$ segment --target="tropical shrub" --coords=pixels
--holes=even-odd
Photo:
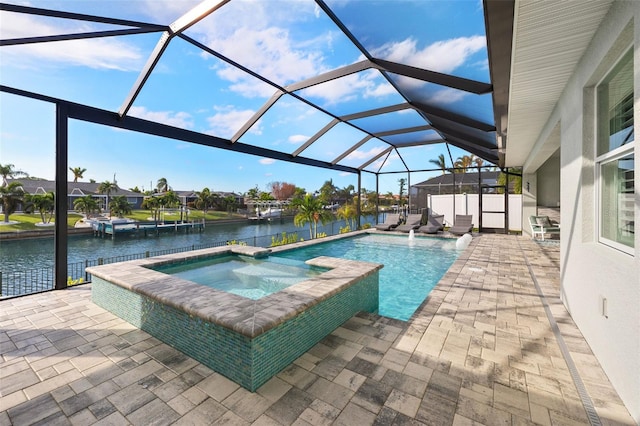
[[[279,236],[281,237],[273,236],[272,235],[271,247],[282,246],[282,245],[291,244],[297,242],[298,242],[298,237],[297,233],[287,234],[287,232],[281,232],[283,233]],[[300,241],[304,241],[301,238]]]

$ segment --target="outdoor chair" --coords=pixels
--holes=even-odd
[[[384,231],[388,231],[393,229],[397,227],[400,221],[400,215],[398,214],[387,214],[387,215],[384,222],[380,224],[376,224],[375,227],[378,230]]]
[[[462,235],[471,232],[473,228],[472,215],[456,215],[455,219],[454,224],[450,229],[449,227],[449,233],[456,235]]]
[[[417,232],[429,234],[436,234],[444,229],[444,215],[429,215],[427,221],[425,225],[418,228]]]
[[[411,230],[415,230],[419,228],[421,224],[422,218],[422,214],[409,214],[406,219],[405,224],[399,226],[394,230],[402,232],[410,232]]]
[[[529,216],[529,223],[531,228],[532,234],[533,239],[537,239],[536,237],[538,234],[541,238],[541,242],[545,240],[545,234],[553,234],[560,235],[560,225],[552,223],[548,216],[533,216]]]

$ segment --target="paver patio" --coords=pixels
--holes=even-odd
[[[380,425],[403,424],[425,425],[590,424],[635,424],[559,299],[559,245],[540,245],[523,236],[478,235],[437,286],[409,323],[368,314],[357,314],[253,394],[92,303],[90,285],[0,301],[0,425],[60,424],[87,425],[235,424],[240,425]],[[545,303],[552,314],[581,380],[576,384],[545,310]],[[536,284],[541,288],[544,298],[539,295]],[[587,400],[580,390],[584,384]]]

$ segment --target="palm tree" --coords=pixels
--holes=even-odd
[[[11,164],[0,164],[0,176],[2,176],[2,184],[3,186],[7,185],[7,178],[13,178],[21,176],[29,176],[24,171],[14,170],[15,165]]]
[[[459,168],[463,169],[457,172],[461,173],[466,173],[467,168],[472,167],[475,162],[476,162],[475,157],[472,153],[471,155],[464,155],[458,158],[455,163],[454,166],[458,168]]]
[[[344,204],[344,203],[348,203],[351,199],[354,191],[355,190],[354,186],[350,184],[350,185],[338,190],[336,196],[337,194],[338,201]]]
[[[447,168],[444,154],[440,154],[437,160],[435,159],[430,159],[429,162],[436,165],[442,172],[443,176],[447,171]]]
[[[157,222],[159,221],[160,209],[160,202],[158,198],[153,196],[145,197],[141,205],[142,209],[149,209],[154,221]]]
[[[55,198],[53,192],[48,192],[45,194],[26,194],[24,198],[28,205],[26,210],[30,213],[35,210],[39,211],[41,218],[41,222],[44,224],[50,223],[53,216],[54,211],[55,207]]]
[[[309,224],[310,239],[317,238],[317,228],[318,222],[325,224],[334,217],[329,211],[323,209],[322,201],[308,193],[304,198],[294,200],[294,207],[298,208],[298,212],[294,217],[294,225],[300,227]]]
[[[85,195],[85,196],[77,198],[73,202],[75,210],[82,213],[87,217],[92,213],[96,213],[100,211],[97,200],[90,195]]]
[[[73,173],[74,177],[73,183],[78,181],[78,179],[82,179],[83,177],[84,172],[86,172],[86,168],[76,167],[73,168],[71,167],[68,169]]]
[[[115,182],[105,181],[99,185],[98,189],[98,193],[102,194],[106,194],[106,200],[105,205],[108,206],[109,204],[109,197],[110,193],[118,190],[119,188]]]
[[[156,188],[158,192],[163,193],[161,192],[166,192],[170,190],[167,179],[163,177],[157,181],[157,183]]]
[[[332,179],[328,179],[330,180],[325,181],[320,190],[320,195],[319,195],[321,202],[325,205],[332,205],[337,192],[337,187],[333,184]]]
[[[202,210],[204,216],[206,216],[208,210],[212,205],[213,198],[210,190],[207,186],[201,191],[196,191],[195,194],[197,198],[194,202],[194,206],[198,209]]]
[[[1,198],[4,216],[4,222],[7,223],[9,222],[9,216],[15,212],[19,203],[23,201],[24,195],[24,189],[21,182],[13,182],[12,183],[5,185],[0,186],[0,198]]]
[[[402,178],[398,180],[399,186],[399,207],[401,207],[402,209],[403,203],[403,196],[406,182],[406,178]]]
[[[259,189],[257,185],[255,187],[248,190],[246,194],[246,198],[253,200],[255,200],[259,198],[260,194],[261,191]]]
[[[231,195],[227,196],[222,199],[222,203],[224,204],[224,209],[229,213],[233,211],[237,208],[237,202],[235,197]]]
[[[180,205],[180,200],[178,196],[175,192],[171,191],[168,191],[167,193],[160,197],[159,198],[160,204],[165,207],[171,208],[172,207],[176,207]]]
[[[124,215],[129,214],[133,211],[126,197],[122,195],[118,196],[113,196],[109,204],[109,208],[111,212],[116,214],[116,216],[120,218],[124,217]]]
[[[348,223],[350,230],[356,230],[357,208],[353,203],[347,203],[338,208],[337,213],[338,218],[344,219]]]

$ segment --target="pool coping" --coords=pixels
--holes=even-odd
[[[310,307],[316,305],[382,268],[381,264],[322,256],[305,261],[310,265],[328,269],[327,271],[282,290],[257,300],[250,299],[204,286],[149,268],[169,263],[218,256],[235,254],[261,258],[282,250],[319,242],[314,240],[270,249],[249,246],[231,245],[172,254],[105,265],[89,267],[85,271],[96,277],[174,308],[184,311],[188,314],[230,329],[247,337],[254,338],[274,328],[299,314]],[[324,242],[335,238],[328,237]]]

